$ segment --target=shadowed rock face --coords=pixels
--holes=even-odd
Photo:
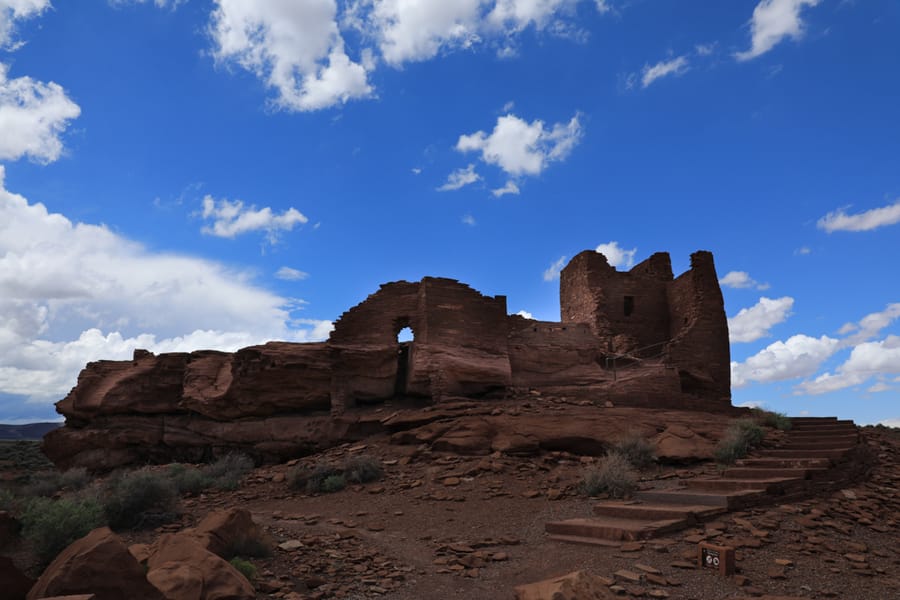
[[[387,284],[339,317],[328,342],[304,344],[272,342],[231,353],[208,351],[157,355],[138,349],[132,361],[100,361],[87,364],[70,394],[56,405],[67,425],[44,437],[44,452],[61,467],[82,466],[101,470],[141,461],[200,460],[238,448],[264,459],[277,459],[315,451],[384,429],[376,418],[360,417],[362,408],[394,398],[433,404],[464,398],[482,401],[534,393],[589,400],[597,404],[718,411],[730,409],[730,363],[726,317],[711,253],[692,254],[692,269],[673,279],[668,254],[659,253],[625,273],[614,270],[602,255],[588,250],[576,256],[561,274],[561,322],[536,321],[508,315],[505,296],[488,297],[455,280],[429,277],[414,283],[401,281]],[[398,342],[398,331],[408,327],[414,332],[412,342]]]

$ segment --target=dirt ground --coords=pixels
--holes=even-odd
[[[888,600],[900,597],[900,499],[898,495],[900,431],[868,428],[864,435],[878,457],[869,479],[829,495],[788,505],[776,505],[725,515],[702,528],[680,531],[669,538],[607,547],[564,544],[546,539],[544,523],[556,519],[589,516],[592,500],[578,494],[578,482],[595,459],[552,452],[536,458],[468,457],[431,452],[427,448],[396,446],[381,438],[333,449],[321,455],[300,460],[304,463],[339,462],[348,456],[364,454],[382,459],[386,474],[384,480],[314,497],[290,489],[284,479],[295,462],[255,470],[234,493],[214,492],[186,501],[182,526],[191,525],[214,509],[241,506],[251,511],[280,544],[294,541],[265,559],[252,559],[258,570],[258,598],[319,599],[478,599],[513,598],[515,586],[579,570],[621,581],[629,596],[712,600],[764,594],[819,598]],[[737,547],[738,577],[723,577],[710,570],[693,568],[701,539]],[[645,474],[644,487],[671,486],[681,478],[715,473],[715,465],[703,464],[690,468],[656,468]],[[620,569],[642,576],[640,582],[614,576]]]

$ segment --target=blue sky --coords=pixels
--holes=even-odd
[[[900,423],[900,76],[900,4],[830,0],[675,1],[577,0],[339,1],[332,0],[102,1],[0,0],[0,422],[56,419],[52,403],[67,394],[87,360],[128,358],[136,346],[160,352],[214,347],[228,350],[272,339],[308,341],[326,338],[333,320],[385,282],[433,275],[457,278],[488,294],[507,294],[509,311],[558,320],[558,268],[582,249],[600,249],[622,270],[658,251],[668,251],[679,274],[698,248],[714,252],[730,319],[735,404],[755,403],[791,414],[837,415],[864,423]]]

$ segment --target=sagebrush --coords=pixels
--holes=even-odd
[[[636,490],[638,479],[636,472],[625,457],[617,453],[609,453],[597,467],[591,469],[585,473],[581,483],[581,491],[588,496],[594,496],[605,494],[612,498],[627,498]]]

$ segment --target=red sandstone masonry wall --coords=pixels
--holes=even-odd
[[[699,251],[691,254],[691,269],[680,276],[669,286],[668,295],[671,312],[671,336],[673,341],[667,347],[668,360],[682,371],[683,387],[687,392],[716,396],[726,403],[730,402],[730,349],[724,303],[711,252]]]
[[[588,322],[602,340],[608,340],[607,347],[613,351],[622,352],[666,342],[669,329],[669,313],[666,286],[672,280],[671,263],[667,253],[656,253],[627,272],[619,272],[610,266],[604,255],[591,251],[578,254],[561,273],[560,290],[561,313],[563,322]]]
[[[508,317],[510,332],[508,342],[513,385],[520,388],[573,387],[597,384],[611,378],[611,374],[603,369],[605,353],[601,349],[588,323],[563,323],[528,320],[516,315]]]

